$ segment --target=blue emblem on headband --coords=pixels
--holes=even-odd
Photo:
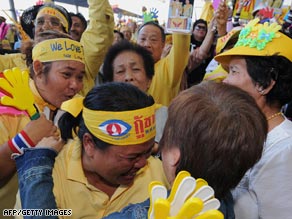
[[[126,135],[131,129],[132,127],[127,123],[121,120],[108,120],[100,124],[98,128],[104,133],[110,136],[112,136],[117,137]]]

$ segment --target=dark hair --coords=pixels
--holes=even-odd
[[[147,78],[152,79],[152,78],[154,74],[154,62],[153,58],[151,54],[148,50],[143,47],[138,45],[138,44],[131,43],[128,41],[124,40],[122,41],[117,43],[111,46],[108,51],[105,57],[103,66],[102,70],[104,75],[104,78],[105,82],[109,82],[113,81],[113,73],[114,75],[113,67],[113,63],[117,56],[123,52],[128,51],[134,52],[135,53],[139,55],[143,59],[143,63]]]
[[[140,28],[138,30],[138,36],[139,34],[139,33],[143,27],[148,26],[146,25],[151,25],[156,27],[159,28],[159,29],[161,33],[162,41],[165,42],[166,35],[163,28],[156,22],[154,21],[151,21],[147,22],[140,26]]]
[[[252,80],[255,85],[258,85],[265,89],[270,85],[273,80],[275,81],[275,85],[273,87],[270,92],[265,95],[267,104],[271,106],[275,106],[281,108],[285,104],[292,100],[292,62],[286,58],[282,56],[276,55],[271,56],[246,56],[244,57],[246,61],[247,67],[247,71]]]
[[[175,147],[179,148],[181,156],[175,173],[184,170],[189,171],[194,178],[204,178],[215,191],[215,196],[219,198],[224,198],[232,188],[236,187],[247,170],[253,166],[261,157],[264,142],[266,138],[268,128],[266,118],[252,97],[242,90],[231,85],[209,81],[198,84],[180,93],[172,102],[168,110],[168,117],[160,144],[160,149],[164,150]]]
[[[32,40],[28,41],[24,41],[21,46],[21,53],[25,54],[25,59],[27,67],[30,69],[30,77],[33,78],[34,74],[33,67],[32,62],[33,64],[32,56],[32,52],[34,45],[45,40],[59,38],[67,38],[72,39],[69,35],[61,32],[51,30],[47,30],[42,32],[41,32],[37,38],[33,42]],[[46,76],[49,71],[51,67],[51,62],[42,63],[44,64],[44,67],[43,72]]]
[[[134,110],[144,108],[150,106],[154,104],[153,98],[142,91],[136,87],[130,84],[124,83],[113,82],[109,83],[106,83],[95,87],[89,91],[84,100],[83,103],[85,107],[92,110],[109,111],[118,112],[123,111]],[[85,125],[82,116],[82,111],[75,119],[71,114],[67,113],[63,114],[58,123],[59,127],[61,131],[61,135],[62,139],[66,141],[70,138],[72,138],[72,130],[77,131],[78,128],[78,137],[82,140],[84,133],[89,133],[91,134],[95,143],[98,148],[103,149],[107,148],[109,144],[102,141],[93,135],[90,132]]]
[[[84,16],[80,13],[79,12],[75,14],[76,13],[70,12],[69,11],[70,17],[74,17],[74,16],[79,18],[82,23],[84,27],[84,31],[87,27],[87,22]]]
[[[124,39],[124,34],[121,32],[117,30],[114,30],[114,34],[115,33],[119,34],[122,39]]]
[[[196,20],[193,24],[192,31],[194,31],[195,27],[199,24],[201,23],[205,25],[207,29],[208,27],[207,21],[206,21],[202,19],[200,19]]]

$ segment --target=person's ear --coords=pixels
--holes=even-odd
[[[38,61],[40,60],[37,60],[33,61],[33,67],[34,75],[37,77],[41,75],[42,74],[42,70],[43,66],[42,62]]]
[[[257,91],[263,96],[267,95],[271,90],[274,86],[276,82],[273,80],[271,80],[271,82],[269,86],[264,89],[263,87],[257,84],[256,87]]]
[[[178,147],[174,147],[170,149],[169,152],[169,162],[171,166],[177,166],[180,160],[180,151]]]
[[[85,133],[83,136],[83,145],[85,153],[88,157],[93,157],[93,156],[95,152],[95,144],[92,137],[89,133]]]

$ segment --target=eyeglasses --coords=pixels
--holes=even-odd
[[[52,27],[60,27],[61,25],[61,23],[59,19],[55,18],[45,19],[41,17],[42,18],[38,18],[35,22],[35,25],[38,26],[42,26],[46,23],[47,23]]]
[[[196,27],[195,25],[195,30],[201,30],[199,29],[206,31],[207,30],[206,26],[201,26],[197,25]]]

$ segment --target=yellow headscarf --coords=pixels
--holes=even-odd
[[[75,117],[83,110],[82,115],[85,124],[88,129],[94,136],[107,143],[114,145],[124,146],[127,145],[140,144],[145,142],[155,137],[156,133],[155,110],[160,107],[160,105],[154,104],[151,106],[135,110],[123,111],[116,112],[112,111],[104,111],[92,110],[87,108],[83,106],[83,97],[75,98],[62,103],[61,109],[68,112]]]
[[[39,43],[33,48],[32,53],[32,59],[34,60],[38,60],[44,62],[56,61],[61,60],[71,60],[78,61],[84,63],[84,54],[82,45],[78,42],[70,39],[68,38],[57,38],[53,39],[45,40]]]

